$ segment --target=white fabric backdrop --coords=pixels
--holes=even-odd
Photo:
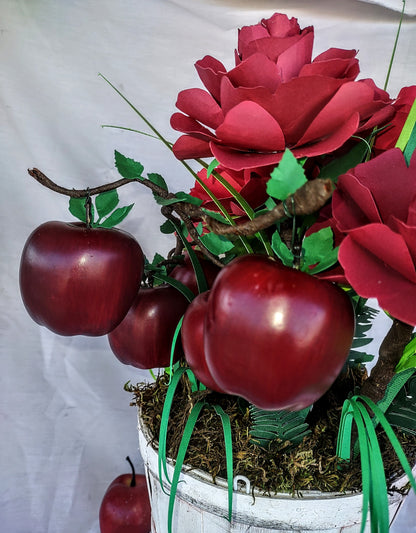
[[[316,34],[314,55],[331,46],[359,49],[362,77],[373,77],[379,85],[383,84],[399,18],[402,0],[379,1],[383,6],[351,0],[299,0],[124,0],[118,3],[111,0],[0,0],[0,151],[1,185],[0,356],[0,531],[7,533],[98,533],[98,507],[109,481],[127,469],[125,455],[131,455],[139,471],[143,469],[137,449],[135,410],[129,406],[130,396],[121,389],[127,380],[142,381],[149,374],[120,364],[109,350],[106,338],[60,338],[33,323],[22,306],[18,286],[18,268],[21,250],[29,233],[44,220],[68,220],[67,200],[38,185],[27,174],[26,169],[35,166],[66,187],[94,186],[118,177],[113,164],[113,149],[141,161],[148,172],[159,172],[167,178],[173,190],[190,187],[191,179],[161,144],[152,139],[118,130],[101,128],[102,123],[142,128],[141,123],[131,110],[97,74],[101,72],[122,90],[170,140],[177,138],[168,125],[179,89],[200,85],[192,63],[209,53],[231,67],[238,26],[254,23],[278,10],[299,18],[301,26],[315,24]],[[149,258],[156,251],[166,252],[173,243],[157,231],[162,218],[149,193],[136,184],[119,192],[128,201],[134,196],[136,206],[122,227],[137,236]],[[416,56],[416,1],[409,0],[389,89],[393,97],[403,85],[415,84]],[[413,496],[393,531],[416,532]]]

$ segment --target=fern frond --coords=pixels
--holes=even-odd
[[[310,406],[298,412],[281,411],[268,411],[262,410],[251,404],[249,408],[252,422],[251,432],[252,441],[263,447],[268,447],[272,440],[278,439],[284,442],[288,441],[293,445],[299,444],[303,438],[311,433],[308,424],[305,420],[310,410]]]

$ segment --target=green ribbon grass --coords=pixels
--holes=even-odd
[[[412,471],[405,454],[395,433],[384,414],[382,409],[371,400],[364,396],[356,395],[344,402],[341,418],[337,444],[337,455],[342,459],[348,462],[351,460],[352,450],[357,454],[359,450],[361,464],[363,501],[362,514],[361,533],[365,530],[369,510],[370,518],[371,533],[389,533],[389,523],[387,486],[381,452],[375,428],[379,423],[385,432],[407,476],[414,491],[416,492],[416,482],[413,476]],[[358,436],[358,449],[351,446],[353,422],[355,422]],[[371,418],[367,406],[374,414],[374,418]]]

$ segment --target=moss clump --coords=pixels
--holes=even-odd
[[[271,441],[267,449],[259,446],[253,442],[250,433],[251,422],[248,404],[240,398],[207,391],[192,394],[188,379],[184,375],[176,391],[170,415],[167,438],[167,456],[176,458],[186,421],[192,407],[202,396],[208,403],[220,405],[230,418],[233,440],[234,475],[245,475],[250,479],[251,485],[267,495],[282,492],[298,494],[306,490],[319,490],[325,492],[359,491],[361,487],[361,474],[359,460],[348,464],[342,464],[336,455],[336,444],[342,401],[333,393],[341,388],[353,390],[363,378],[363,372],[358,369],[342,377],[342,383],[337,383],[314,407],[309,416],[311,433],[296,447],[287,442],[277,440]],[[209,472],[213,478],[226,476],[225,448],[221,420],[212,408],[202,410],[194,430],[185,459],[186,465]],[[154,383],[131,386],[127,389],[135,395],[132,404],[140,407],[143,419],[156,444],[159,433],[161,417],[169,379],[165,374],[158,377]],[[402,469],[384,434],[380,432],[380,445],[382,450],[387,479],[393,479]],[[414,462],[416,458],[416,437],[400,435],[402,445],[410,460]]]

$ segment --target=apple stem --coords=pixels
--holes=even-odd
[[[129,456],[127,456],[126,459],[129,463],[132,470],[132,479],[130,485],[130,487],[135,487],[136,485],[136,480],[135,469],[133,464]]]
[[[91,196],[89,190],[89,188],[87,188],[87,196],[85,201],[86,219],[86,224],[87,228],[91,228],[92,222],[92,203]]]

